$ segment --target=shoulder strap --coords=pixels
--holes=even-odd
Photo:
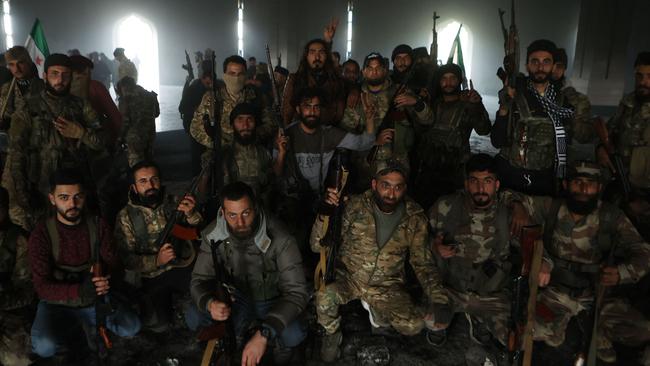
[[[515,96],[515,103],[517,106],[521,118],[528,118],[532,115],[527,101],[525,97],[523,92],[518,92]]]
[[[148,237],[147,226],[142,212],[129,204],[126,207],[129,218],[133,226],[134,234],[137,248],[146,248],[148,241]]]
[[[52,254],[55,262],[58,262],[59,257],[60,253],[60,237],[58,231],[56,227],[56,221],[55,217],[50,217],[46,219],[46,226],[47,232],[51,245]]]
[[[496,245],[493,249],[493,253],[498,256],[503,248],[508,248],[510,241],[510,232],[509,228],[510,216],[510,211],[506,204],[500,201],[497,208],[495,221],[496,231]]]
[[[555,197],[552,201],[548,214],[546,218],[545,223],[543,237],[543,241],[546,248],[549,248],[549,246],[552,242],[553,235],[557,221],[557,217],[563,200]]]
[[[449,223],[446,227],[445,230],[454,235],[457,230],[459,226],[464,225],[468,222],[468,215],[464,214],[466,210],[463,210],[464,203],[464,195],[457,193],[451,201],[451,206],[449,214]]]

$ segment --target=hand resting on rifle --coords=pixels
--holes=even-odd
[[[214,299],[209,301],[208,306],[209,311],[212,318],[217,321],[225,321],[230,317],[231,313],[231,308],[225,303]]]
[[[340,201],[341,195],[341,193],[336,190],[336,188],[329,187],[331,188],[327,188],[327,195],[325,199],[325,202],[333,206],[338,206]],[[344,203],[350,197],[346,197],[348,196],[344,197]]]
[[[522,203],[514,200],[511,207],[512,211],[512,216],[510,228],[510,232],[511,236],[515,237],[519,237],[521,235],[521,231],[523,227],[531,224],[531,220],[530,216],[528,212]]]
[[[543,259],[539,274],[538,275],[538,286],[543,287],[547,286],[550,281],[551,273],[551,267],[549,263]]]
[[[172,260],[173,260],[177,257],[176,256],[174,252],[173,247],[170,243],[165,243],[159,250],[156,262],[158,266],[162,266],[165,265]]]
[[[451,245],[446,245],[444,242],[444,236],[445,236],[443,232],[438,232],[433,240],[433,245],[435,249],[440,256],[445,259],[451,258],[457,254],[457,250],[455,246]]]
[[[389,128],[381,131],[377,136],[376,141],[376,145],[381,146],[388,143],[392,142],[394,136],[395,130],[394,128]]]
[[[95,287],[95,291],[98,296],[106,295],[109,291],[110,287],[109,281],[110,277],[110,275],[106,276],[95,276],[90,279],[93,283]],[[92,266],[90,272],[92,273]]]
[[[180,202],[177,208],[177,210],[182,212],[184,213],[186,217],[190,217],[194,210],[195,206],[195,199],[194,197],[190,195],[186,195]]]
[[[606,286],[613,286],[618,285],[618,284],[620,280],[620,275],[617,267],[604,267],[603,269],[602,267],[601,280],[601,285]]]

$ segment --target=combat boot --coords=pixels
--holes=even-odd
[[[339,330],[332,334],[327,334],[322,338],[321,351],[321,360],[325,362],[330,363],[335,361],[339,358],[340,354],[340,346],[342,342],[342,334],[340,330]]]

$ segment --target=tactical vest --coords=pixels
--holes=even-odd
[[[246,162],[239,161],[235,151],[235,146],[233,144],[223,149],[223,160],[229,178],[229,182],[241,181],[251,186],[257,194],[263,193],[260,190],[269,184],[267,177],[271,167],[266,159],[261,159],[261,157],[265,156],[265,149],[260,145],[255,144],[256,154],[256,162],[255,160],[257,174],[254,176],[242,177],[240,174],[240,168],[241,164],[246,164]]]
[[[224,242],[223,249],[223,258],[229,280],[237,289],[256,301],[266,301],[274,299],[280,296],[279,287],[280,273],[277,264],[277,259],[276,246],[272,244],[265,253],[256,248],[250,249],[233,243],[232,239],[229,239]],[[249,266],[253,267],[252,271]]]
[[[554,199],[551,205],[544,229],[543,239],[549,255],[554,262],[554,266],[551,276],[551,285],[563,287],[573,290],[583,290],[593,287],[594,281],[601,268],[601,263],[587,264],[563,259],[558,257],[557,253],[553,252],[553,235],[556,227],[558,214],[563,201],[562,199]],[[595,249],[608,255],[612,247],[612,238],[616,228],[616,224],[622,214],[620,210],[611,204],[606,202],[602,202],[599,212],[599,225],[597,233],[597,246]]]
[[[468,140],[464,136],[465,134],[461,127],[462,122],[467,114],[466,105],[459,101],[451,114],[451,118],[447,121],[441,121],[442,117],[439,112],[442,102],[435,106],[436,115],[434,123],[424,134],[418,152],[427,166],[436,169],[443,169],[457,167],[465,161],[466,156],[469,152]]]
[[[489,247],[493,256],[489,259],[481,263],[473,263],[472,259],[457,257],[439,260],[438,266],[444,274],[445,284],[456,291],[464,293],[472,292],[482,296],[486,296],[501,291],[508,282],[511,263],[497,256],[502,250],[510,245],[510,235],[509,226],[510,216],[508,208],[502,202],[498,202],[497,210],[494,223],[496,227],[495,239]],[[453,235],[459,227],[471,225],[471,218],[464,209],[466,196],[458,194],[451,203],[451,210],[449,214],[449,224],[443,229]]]
[[[85,263],[75,266],[64,265],[59,263],[60,249],[60,236],[56,227],[57,217],[50,217],[45,221],[47,234],[50,241],[54,263],[53,276],[57,281],[69,283],[81,283],[84,277],[90,270],[93,261],[99,257],[99,247],[100,245],[98,233],[98,217],[86,217],[84,220],[86,224],[89,235],[90,251],[90,259]],[[47,303],[78,307],[84,307],[92,304],[94,300],[85,299],[79,298],[71,300],[52,301],[48,299]]]
[[[630,162],[629,169],[629,180],[636,186],[644,188],[650,188],[650,103],[646,103],[638,106],[635,100],[635,105],[627,107],[621,118],[621,122],[622,126],[617,126],[620,132],[616,144],[620,153],[624,159]]]
[[[545,170],[554,168],[556,159],[556,143],[554,123],[548,116],[540,117],[533,116],[531,112],[527,101],[524,94],[520,92],[515,95],[514,102],[519,113],[519,118],[513,123],[512,132],[512,136],[509,136],[511,142],[508,146],[501,149],[500,154],[513,166],[529,170]],[[558,100],[558,104],[562,105],[564,97],[559,93]]]

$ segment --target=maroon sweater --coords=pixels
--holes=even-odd
[[[73,300],[79,298],[79,290],[80,284],[57,281],[53,276],[53,271],[55,267],[55,263],[50,240],[46,227],[45,220],[41,220],[30,235],[28,249],[34,287],[40,299],[48,301],[60,301]],[[60,238],[60,249],[58,264],[72,266],[83,265],[91,260],[90,239],[87,225],[83,220],[79,225],[69,226],[62,223],[57,220],[56,225]],[[112,241],[111,231],[107,223],[102,219],[99,224],[99,232],[101,244],[100,252],[102,261],[107,267],[108,271],[116,266],[118,259]]]

